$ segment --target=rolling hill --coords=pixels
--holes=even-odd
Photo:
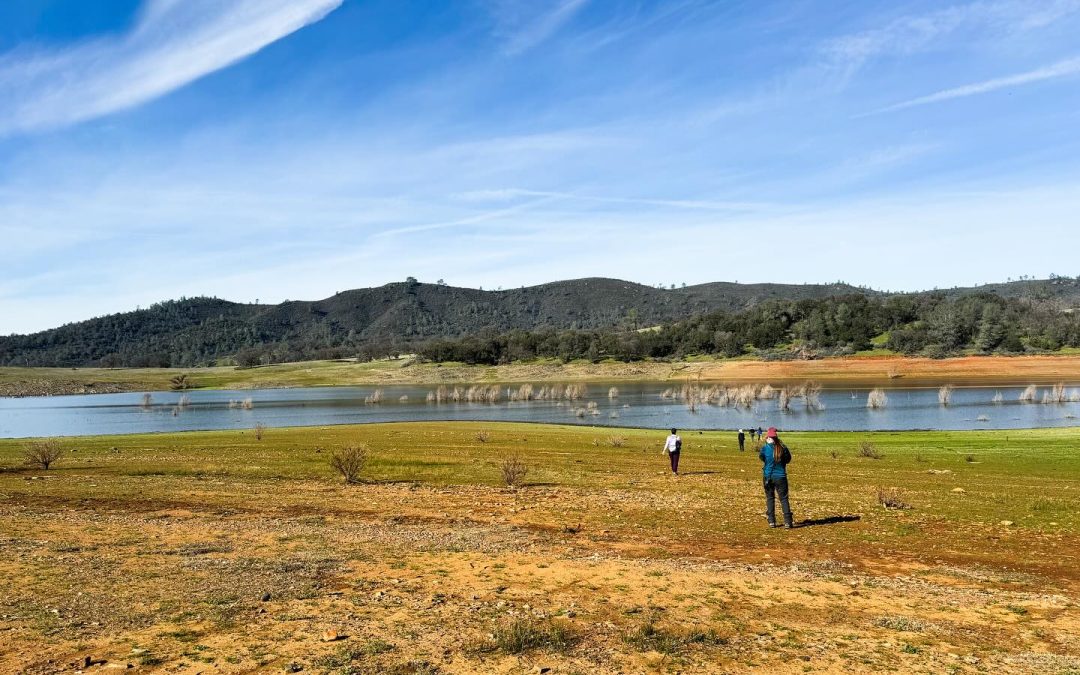
[[[888,294],[838,283],[826,285],[743,284],[720,282],[666,289],[612,279],[588,278],[507,290],[489,291],[407,281],[341,292],[321,301],[288,301],[277,305],[241,304],[213,298],[195,298],[163,302],[146,309],[100,317],[33,334],[0,337],[0,365],[23,366],[156,365],[190,366],[210,363],[272,345],[278,358],[355,354],[360,345],[375,343],[406,345],[436,337],[460,337],[486,331],[503,332],[516,329],[585,329],[650,326],[719,310],[736,312],[770,300],[801,300],[856,294],[883,296]],[[952,295],[984,291],[1008,297],[1028,297],[1060,305],[1063,309],[1080,305],[1080,282],[1068,277],[935,292]]]

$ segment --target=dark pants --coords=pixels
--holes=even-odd
[[[680,451],[676,451],[672,452],[669,452],[669,456],[671,467],[672,472],[676,474],[678,473],[678,467],[679,463]]]
[[[788,480],[785,478],[771,479],[767,478],[764,481],[764,489],[766,497],[766,515],[770,525],[776,525],[775,502],[777,496],[780,501],[785,525],[790,526],[794,523],[788,499]]]
[[[745,442],[745,438],[741,436],[738,440],[739,447],[739,451],[742,452],[744,451]]]

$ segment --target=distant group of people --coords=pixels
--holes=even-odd
[[[752,428],[747,431],[740,429],[738,431],[738,443],[740,452],[744,451],[746,436],[748,433],[751,440],[760,441],[763,433],[762,427],[758,427],[756,430]]]
[[[770,527],[779,527],[776,517],[776,500],[780,502],[784,528],[789,529],[793,528],[793,517],[789,502],[789,489],[786,468],[792,458],[790,450],[781,440],[775,427],[771,427],[765,432],[760,428],[747,430],[739,429],[737,438],[740,452],[744,451],[747,432],[752,440],[760,441],[763,434],[765,438],[759,449],[759,458],[763,465],[763,485],[766,502],[766,518]],[[672,428],[670,434],[665,441],[662,453],[668,455],[672,474],[677,476],[683,442],[676,429]]]

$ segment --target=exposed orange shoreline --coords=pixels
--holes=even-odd
[[[896,385],[945,383],[962,384],[1012,383],[1017,384],[1043,384],[1061,381],[1080,381],[1080,356],[1033,356],[1017,357],[973,356],[945,359],[890,357],[874,357],[775,362],[753,361],[731,361],[690,364],[685,373],[709,380],[733,380],[760,381],[813,379],[824,382],[889,382]]]
[[[827,387],[862,386],[1012,385],[1080,383],[1080,355],[1049,355],[1045,356],[975,356],[935,360],[895,356],[851,357],[793,361],[726,360],[620,362],[520,363],[494,366],[418,363],[409,358],[368,363],[345,360],[277,364],[245,369],[226,367],[178,369],[29,368],[0,367],[0,396],[24,396],[169,390],[170,378],[183,373],[195,389],[236,389],[384,385],[421,385],[495,383],[592,382],[601,383],[698,380],[703,382],[780,383],[813,381]]]

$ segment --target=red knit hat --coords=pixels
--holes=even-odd
[[[769,427],[766,433],[766,438],[778,438],[777,430],[775,427]]]

